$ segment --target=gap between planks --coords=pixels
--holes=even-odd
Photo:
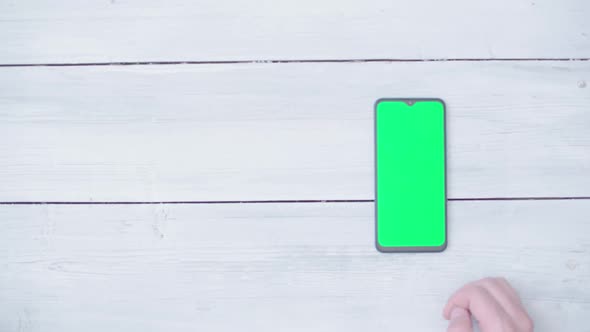
[[[408,62],[516,62],[547,62],[551,61],[570,62],[568,61],[577,62],[590,61],[590,57],[582,58],[429,58],[425,59],[415,58],[392,58],[370,59],[273,59],[251,60],[241,60],[195,61],[191,60],[179,61],[130,61],[108,62],[89,62],[67,63],[32,63],[10,64],[0,64],[0,68],[5,67],[62,67],[85,66],[137,66],[160,65],[200,65],[223,64],[254,64],[267,63],[271,64],[292,63],[385,63]]]
[[[330,200],[325,200],[228,200],[206,201],[115,201],[16,201],[0,202],[0,205],[137,205],[160,204],[267,204],[290,203],[300,204],[305,203],[373,203],[375,199],[340,199]],[[536,201],[559,200],[590,200],[590,196],[573,196],[571,197],[490,197],[468,198],[450,198],[446,201]]]

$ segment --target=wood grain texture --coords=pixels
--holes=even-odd
[[[590,89],[581,83],[590,80],[590,62],[552,63],[436,63],[278,64],[54,68],[5,68],[0,71],[0,166],[0,201],[133,201],[303,199],[373,199],[373,102],[380,97],[411,96],[441,97],[447,102],[448,170],[449,197],[578,196],[590,196]]]
[[[472,279],[490,275],[504,275],[517,287],[537,325],[536,331],[583,331],[590,312],[590,243],[590,201],[551,201],[547,202],[454,202],[449,205],[449,248],[441,254],[379,254],[373,247],[373,204],[264,204],[111,206],[0,206],[3,229],[0,238],[0,326],[3,331],[132,331],[231,331],[357,331],[362,330],[443,331],[445,326],[440,312],[446,299],[456,287]]]
[[[516,0],[480,1],[460,0],[436,1],[368,0],[361,4],[353,0],[337,1],[293,0],[280,2],[264,0],[249,1],[247,5],[229,0],[173,0],[164,2],[153,0],[64,0],[60,1],[38,0],[0,1],[0,63],[97,62],[126,61],[308,59],[393,58],[507,58],[588,57],[590,50],[590,2],[583,0]]]

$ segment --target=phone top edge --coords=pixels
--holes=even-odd
[[[395,101],[404,101],[402,102],[411,101],[434,101],[439,102],[443,104],[443,106],[447,106],[446,105],[443,99],[435,97],[418,97],[412,98],[414,97],[402,98],[394,98],[385,97],[381,98],[378,98],[374,103],[374,107],[375,109],[377,105],[382,102]]]

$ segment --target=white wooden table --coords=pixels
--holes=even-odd
[[[517,287],[539,331],[590,331],[590,51],[590,2],[584,0],[412,1],[388,0],[342,1],[116,0],[0,0],[0,331],[445,331],[441,310],[449,293],[467,281],[489,275],[504,275]],[[380,97],[440,97],[448,106],[449,248],[441,254],[380,254],[373,248],[373,102]]]

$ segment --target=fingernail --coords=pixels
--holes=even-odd
[[[452,309],[450,316],[451,320],[453,320],[459,317],[461,317],[467,315],[467,311],[465,309],[457,307],[456,307]]]

